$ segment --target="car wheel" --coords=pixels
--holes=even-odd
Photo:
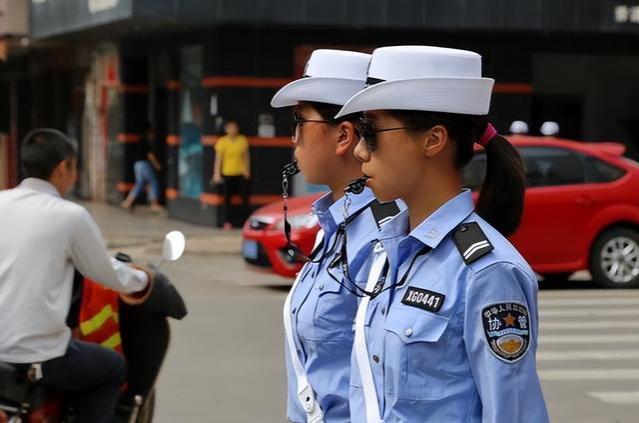
[[[590,258],[590,269],[594,282],[600,286],[608,288],[635,288],[639,287],[639,232],[635,230],[627,228],[615,228],[605,232],[599,236],[593,247]]]
[[[545,282],[566,282],[569,277],[574,273],[572,272],[558,272],[554,273],[546,273],[542,274],[544,283]]]

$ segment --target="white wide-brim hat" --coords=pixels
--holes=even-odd
[[[337,50],[320,49],[314,51],[306,66],[304,77],[288,84],[279,90],[271,100],[271,106],[277,108],[297,105],[300,102],[305,101],[326,103],[340,106],[345,104],[347,100],[365,87],[368,67],[371,55],[365,53]]]
[[[442,112],[473,115],[485,115],[489,112],[492,89],[494,83],[493,79],[481,77],[481,56],[473,52],[462,50],[425,46],[396,46],[376,49],[373,53],[368,74],[369,86],[350,98],[338,114],[337,118],[353,113],[371,110],[408,110]]]

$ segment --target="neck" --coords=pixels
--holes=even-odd
[[[430,183],[427,182],[413,190],[403,199],[408,207],[409,217],[410,232],[422,222],[430,216],[445,203],[456,196],[461,192],[461,184],[459,176],[453,177],[449,176],[445,177],[431,177],[423,179],[426,181],[434,181]]]
[[[344,196],[344,190],[350,182],[358,178],[362,177],[362,174],[360,165],[357,161],[356,163],[350,163],[336,166],[337,169],[332,169],[331,171],[335,176],[329,181],[327,183],[331,191],[334,202]]]
[[[65,191],[64,186],[60,181],[55,178],[53,178],[46,181],[47,182],[53,186],[60,195],[62,198],[66,194]]]

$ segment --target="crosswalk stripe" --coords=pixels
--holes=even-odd
[[[573,362],[579,360],[594,360],[598,361],[615,360],[639,360],[639,349],[635,349],[631,350],[572,350],[550,351],[543,350],[537,352],[536,356],[537,362],[546,361],[568,361]]]
[[[620,308],[598,309],[594,309],[590,308],[586,309],[544,309],[540,308],[539,313],[542,319],[546,317],[606,317],[625,316],[629,317],[634,316],[639,316],[639,307],[637,308]]]
[[[639,306],[639,297],[635,298],[612,298],[603,296],[599,298],[571,298],[573,299],[565,298],[548,298],[540,299],[539,303],[540,307],[557,306],[593,306],[600,307],[608,305],[634,305]]]
[[[548,381],[575,381],[598,380],[639,380],[639,369],[577,369],[563,370],[539,370],[538,372],[540,379]]]
[[[539,291],[538,296],[541,302],[548,298],[566,299],[580,299],[601,298],[603,294],[607,298],[639,298],[639,291],[632,289],[596,290],[581,290],[569,289],[560,291],[554,290],[545,290]]]
[[[587,344],[601,344],[608,343],[612,344],[619,343],[639,343],[639,334],[603,334],[581,335],[568,334],[564,335],[554,335],[543,335],[539,337],[538,344],[578,344],[582,343]]]
[[[630,320],[626,321],[612,320],[583,320],[581,321],[562,321],[542,322],[540,323],[541,331],[548,330],[563,330],[586,329],[604,329],[608,328],[613,329],[622,329],[639,328],[639,320]]]
[[[608,392],[588,392],[588,395],[604,402],[619,405],[624,405],[629,404],[639,406],[639,391],[610,391]]]

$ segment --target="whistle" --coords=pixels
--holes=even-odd
[[[346,193],[359,194],[363,191],[366,185],[366,181],[370,178],[368,176],[364,176],[362,177],[354,180],[350,182],[344,190]]]
[[[282,170],[282,177],[285,178],[289,178],[299,173],[300,171],[296,160],[285,165]]]

